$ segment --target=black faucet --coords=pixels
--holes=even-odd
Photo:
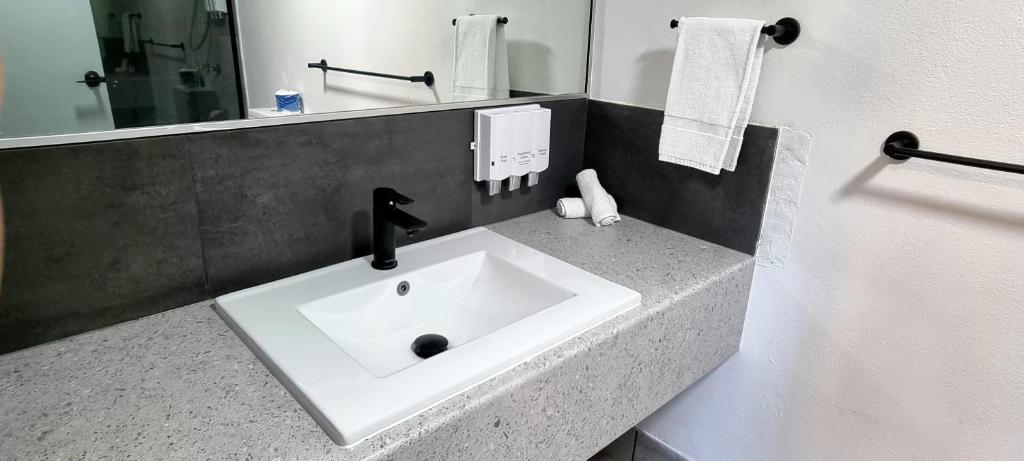
[[[397,208],[397,205],[404,205],[411,204],[414,200],[397,192],[391,188],[382,187],[373,189],[373,259],[371,263],[372,267],[379,270],[389,270],[398,266],[395,256],[396,240],[395,227],[400,227],[405,230],[409,236],[413,236],[421,229],[427,226],[427,223]]]

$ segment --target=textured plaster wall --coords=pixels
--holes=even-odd
[[[592,98],[662,109],[676,36],[667,21],[681,15],[775,19],[791,15],[803,21],[804,34],[793,46],[768,50],[753,118],[756,123],[791,126],[815,136],[791,257],[785,269],[757,269],[740,353],[643,423],[642,427],[696,461],[723,459],[1024,459],[1024,177],[917,160],[894,166],[879,155],[880,142],[894,130],[916,131],[926,148],[1024,164],[1024,3],[1019,0],[986,1],[792,0],[769,1],[717,0],[598,0],[592,76]]]

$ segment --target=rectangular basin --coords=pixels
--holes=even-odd
[[[339,446],[354,444],[561,343],[614,316],[639,305],[641,295],[483,228],[477,228],[404,247],[397,250],[398,268],[382,272],[370,267],[370,258],[361,258],[216,298],[217,311]],[[412,342],[426,334],[440,335],[448,340],[448,350],[425,359],[413,353]]]

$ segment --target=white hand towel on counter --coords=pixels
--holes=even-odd
[[[586,218],[591,217],[591,213],[589,209],[582,198],[569,197],[559,199],[556,204],[556,211],[559,216],[568,219]],[[609,193],[609,199],[612,205],[615,209],[617,214],[617,204],[614,199]]]
[[[761,231],[756,252],[756,261],[758,265],[770,267],[783,267],[790,251],[792,237],[795,225],[811,144],[811,138],[809,134],[782,127],[779,131],[775,157]]]
[[[459,16],[456,21],[456,30],[453,81],[453,100],[458,101],[501,99],[508,99],[510,85],[507,47],[503,27],[498,26],[498,15]]]
[[[739,138],[734,140],[738,123],[747,124],[759,75],[764,40],[760,32],[765,22],[741,19],[697,18],[680,18],[679,33],[659,146],[659,159],[716,174],[725,166],[735,167],[735,159],[742,141],[742,129],[738,134]]]
[[[600,184],[595,170],[591,169],[586,169],[576,175],[576,180],[586,207],[590,211],[592,220],[596,227],[608,226],[621,220],[614,202],[611,197]]]

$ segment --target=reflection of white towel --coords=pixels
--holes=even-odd
[[[509,95],[509,69],[507,48],[503,27],[498,27],[498,15],[474,15],[457,17],[453,79],[453,100],[458,101],[496,99],[507,99]]]
[[[659,147],[659,159],[716,174],[724,167],[728,169],[734,168],[745,126],[748,120],[759,75],[764,40],[760,31],[764,22],[744,19],[680,18],[679,32]]]
[[[122,35],[124,42],[124,51],[130,53],[136,53],[140,51],[139,46],[140,37],[139,30],[139,26],[136,18],[131,15],[131,13],[122,13],[121,17],[122,31]]]
[[[783,267],[790,251],[791,244],[811,143],[811,135],[782,127],[779,132],[774,163],[759,241],[757,245],[756,258],[757,264],[770,267]]]

